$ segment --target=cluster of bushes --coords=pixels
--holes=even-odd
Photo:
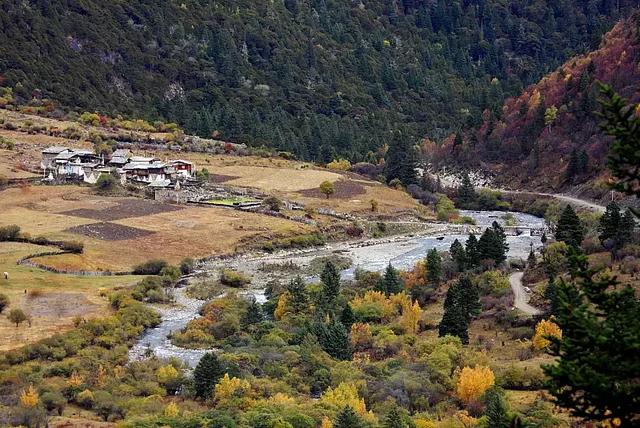
[[[280,249],[285,249],[296,248],[300,249],[324,245],[325,241],[324,237],[319,233],[313,233],[311,234],[299,235],[292,237],[273,240],[265,242],[262,244],[261,248],[265,251],[271,252]]]
[[[25,233],[21,233],[20,227],[16,225],[0,226],[0,242],[5,241],[10,241],[30,243],[37,245],[48,246],[54,246],[59,248],[63,251],[78,254],[82,253],[84,249],[84,243],[79,241],[59,241],[40,236],[33,238]]]
[[[132,273],[135,275],[160,275],[163,269],[167,268],[170,265],[164,260],[158,259],[154,259],[135,266]]]
[[[18,239],[20,235],[20,227],[16,225],[10,225],[6,226],[0,227],[0,241],[14,241]]]
[[[244,274],[240,272],[230,269],[226,268],[221,270],[220,276],[220,280],[221,284],[231,287],[240,288],[250,283],[251,282],[251,278]]]

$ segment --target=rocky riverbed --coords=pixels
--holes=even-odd
[[[435,248],[439,251],[447,251],[456,238],[464,244],[469,235],[457,234],[447,234],[447,225],[443,224],[439,232],[422,235],[418,234],[363,241],[332,243],[319,248],[304,250],[279,252],[275,254],[243,255],[227,259],[216,259],[205,262],[200,267],[199,278],[216,277],[222,268],[228,268],[243,272],[252,277],[251,288],[243,292],[260,303],[265,301],[265,286],[273,278],[285,281],[298,274],[309,279],[313,276],[309,269],[314,259],[334,255],[351,258],[352,266],[342,272],[343,278],[347,279],[352,278],[356,268],[372,271],[383,271],[390,262],[396,268],[407,269],[425,256],[428,250]],[[130,352],[130,358],[136,360],[152,354],[162,358],[177,357],[193,368],[207,350],[194,350],[181,348],[172,344],[169,338],[170,334],[185,327],[189,321],[197,317],[204,301],[189,297],[184,287],[176,290],[176,302],[172,305],[156,305],[157,310],[163,315],[161,325],[146,332]],[[536,250],[541,246],[540,237],[528,235],[527,228],[544,228],[544,219],[521,213],[510,213],[509,222],[513,225],[522,227],[524,232],[520,235],[507,237],[509,248],[508,258],[526,259],[532,245]],[[472,217],[480,228],[489,227],[494,220],[504,225],[507,221],[506,213],[494,211],[461,211],[459,215]],[[284,265],[286,263],[298,268],[288,270],[266,269],[266,266]]]

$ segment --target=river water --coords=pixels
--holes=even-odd
[[[395,268],[404,269],[412,267],[417,261],[425,257],[428,250],[435,248],[439,251],[447,251],[456,238],[463,244],[468,239],[468,235],[449,235],[436,233],[431,235],[416,235],[383,240],[373,240],[364,245],[360,243],[334,243],[316,249],[261,256],[245,255],[222,261],[210,261],[202,267],[213,277],[221,267],[227,267],[251,274],[253,287],[245,292],[261,304],[265,301],[264,288],[270,278],[259,269],[262,264],[291,261],[305,268],[315,258],[338,253],[353,259],[353,267],[344,271],[342,275],[344,279],[352,278],[356,267],[371,271],[383,271],[390,262]],[[130,351],[130,360],[139,360],[154,354],[160,358],[176,357],[191,367],[195,366],[205,352],[211,350],[199,349],[195,350],[182,348],[172,345],[168,335],[184,328],[189,321],[197,317],[200,309],[205,302],[187,296],[184,287],[175,291],[176,301],[173,305],[154,305],[162,317],[161,325],[148,330]],[[508,257],[526,259],[531,247],[538,250],[541,246],[540,236],[529,236],[527,228],[543,228],[545,224],[543,219],[526,214],[514,212],[515,225],[523,228],[524,233],[518,236],[506,236],[509,247]],[[488,227],[495,221],[505,225],[504,212],[484,211],[461,211],[459,215],[472,217],[480,228]]]

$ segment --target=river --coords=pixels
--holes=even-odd
[[[407,269],[424,257],[429,249],[435,248],[439,251],[447,251],[456,238],[464,244],[469,235],[416,235],[368,241],[364,246],[362,242],[350,242],[332,243],[320,248],[267,255],[243,255],[225,260],[213,260],[204,264],[202,269],[211,276],[216,275],[221,267],[236,269],[252,276],[252,289],[245,291],[260,303],[265,302],[264,287],[271,277],[259,268],[265,263],[281,263],[289,260],[305,268],[314,258],[335,254],[340,254],[351,258],[354,266],[342,272],[343,279],[352,279],[356,267],[371,271],[383,271],[390,262],[396,268]],[[176,301],[174,305],[153,305],[162,315],[161,325],[148,330],[130,351],[130,359],[139,360],[153,354],[160,358],[176,357],[191,367],[195,366],[206,350],[200,349],[195,350],[181,348],[173,345],[168,337],[171,333],[183,329],[189,321],[197,317],[204,302],[187,296],[185,287],[175,291]],[[509,258],[517,258],[526,259],[532,245],[536,250],[541,246],[540,237],[531,236],[526,232],[517,236],[508,236]],[[488,227],[494,220],[505,225],[504,212],[492,211],[461,211],[459,215],[472,217],[481,228]],[[525,213],[512,213],[515,225],[524,228],[542,228],[546,225],[542,219]]]

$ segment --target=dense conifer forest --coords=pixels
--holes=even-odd
[[[131,1],[8,1],[0,4],[0,86],[12,88],[15,96],[28,101],[34,95],[54,99],[67,109],[176,121],[189,132],[257,145],[270,145],[308,159],[328,161],[339,155],[360,162],[371,152],[392,140],[390,133],[398,130],[414,141],[426,135],[439,140],[463,127],[474,127],[482,123],[482,111],[499,111],[505,98],[515,95],[572,56],[596,48],[602,36],[638,2],[629,0],[500,1],[496,0],[377,0],[344,2],[335,0],[221,1],[188,0],[159,2]]]

